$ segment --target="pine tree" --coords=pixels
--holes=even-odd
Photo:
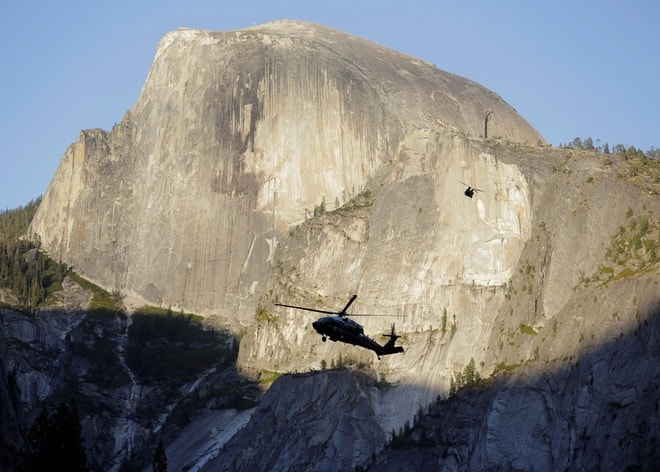
[[[167,459],[164,447],[162,441],[159,441],[154,453],[152,467],[153,472],[167,472]]]
[[[52,415],[43,410],[28,433],[28,442],[24,460],[24,469],[29,471],[58,470],[74,471],[88,471],[87,458],[83,448],[80,419],[75,402],[73,400],[68,404],[60,403]]]
[[[464,382],[466,386],[470,387],[475,384],[475,362],[473,358],[471,358],[468,364],[464,369]]]
[[[84,471],[88,470],[87,463],[87,458],[83,446],[81,430],[81,422],[75,401],[72,400],[69,404],[60,403],[53,417],[54,421],[57,426],[58,433],[57,434],[60,441],[60,462],[63,467],[59,470],[76,471]]]
[[[27,437],[27,448],[23,460],[24,464],[23,468],[28,471],[33,471],[46,470],[57,453],[53,450],[54,442],[53,432],[54,430],[50,416],[46,410],[42,410],[29,431]]]

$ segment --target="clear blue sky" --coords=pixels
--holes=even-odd
[[[168,32],[183,26],[220,31],[237,29],[280,19],[294,19],[316,22],[359,36],[430,62],[442,69],[472,79],[502,96],[555,147],[576,137],[598,139],[611,144],[633,145],[644,150],[660,145],[660,1],[563,0],[545,1],[521,0],[483,1],[404,0],[331,0],[255,0],[242,2],[218,0],[8,1],[0,2],[0,98],[0,210],[17,207],[44,193],[68,145],[76,140],[81,129],[98,128],[110,129],[137,100],[155,53],[158,41]]]

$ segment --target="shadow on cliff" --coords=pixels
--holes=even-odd
[[[20,408],[12,415],[3,416],[3,423],[13,418],[23,418],[21,428],[26,434],[40,412],[52,410],[60,403],[75,400],[82,420],[82,432],[88,457],[93,470],[126,464],[148,466],[159,439],[166,443],[172,440],[180,429],[206,411],[227,409],[240,410],[251,408],[260,400],[261,392],[256,384],[240,375],[236,369],[238,341],[232,333],[203,325],[201,317],[174,313],[168,310],[139,310],[130,317],[120,311],[101,309],[78,311],[52,310],[35,314],[17,309],[1,309],[4,343],[3,366],[16,397],[21,399]]]
[[[660,458],[660,333],[660,306],[625,333],[619,333],[616,338],[583,352],[579,358],[549,362],[537,361],[506,369],[474,388],[465,388],[446,399],[440,399],[440,391],[433,396],[439,399],[417,415],[413,424],[393,433],[383,426],[388,414],[395,414],[397,407],[392,401],[414,401],[430,392],[414,385],[384,385],[366,370],[338,369],[280,376],[255,409],[245,427],[231,438],[202,470],[371,470],[380,472],[408,468],[430,470],[651,470]],[[396,389],[403,389],[405,395],[387,396]]]
[[[279,376],[262,398],[259,386],[236,372],[237,340],[229,332],[209,329],[191,318],[171,313],[128,317],[120,312],[54,312],[42,317],[3,309],[2,314],[6,349],[3,360],[20,387],[39,384],[36,369],[51,382],[52,393],[43,401],[38,401],[35,392],[20,392],[32,418],[44,407],[73,398],[78,402],[88,454],[94,456],[94,464],[131,464],[131,469],[147,467],[158,440],[170,446],[186,428],[197,434],[190,442],[215,443],[208,449],[181,448],[180,457],[169,456],[172,463],[194,464],[203,470],[399,470],[413,466],[421,470],[484,470],[649,469],[660,457],[659,425],[660,391],[660,308],[656,310],[626,334],[583,353],[581,358],[566,362],[534,362],[494,376],[483,389],[466,389],[419,412],[413,424],[398,432],[384,426],[401,401],[412,402],[431,393],[415,385],[386,385],[366,370],[346,368]],[[218,413],[235,411],[233,432],[219,442],[217,435],[232,421],[218,422]],[[207,431],[195,431],[204,417],[210,419]],[[109,451],[117,441],[125,447],[111,456]]]
[[[372,460],[366,469],[380,472],[408,468],[422,470],[653,470],[660,459],[660,321],[660,307],[656,307],[653,313],[626,334],[585,352],[575,361],[554,363],[534,362],[493,377],[485,388],[465,389],[447,399],[438,401],[405,433],[396,437],[385,450]]]

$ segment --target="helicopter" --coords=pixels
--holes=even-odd
[[[393,323],[391,333],[382,335],[391,338],[386,344],[382,345],[364,334],[363,326],[349,318],[346,313],[351,304],[352,304],[358,296],[354,294],[341,311],[336,312],[292,305],[277,303],[274,305],[332,315],[320,318],[312,323],[312,327],[322,336],[322,341],[325,342],[328,338],[334,342],[339,341],[358,346],[374,351],[379,359],[384,355],[387,355],[404,352],[403,346],[395,346],[396,340],[400,337],[395,332]],[[380,316],[378,315],[352,315],[355,316]]]
[[[458,182],[468,187],[466,189],[464,192],[464,195],[469,198],[473,198],[475,192],[483,192],[483,190],[471,187],[471,186],[461,181]]]

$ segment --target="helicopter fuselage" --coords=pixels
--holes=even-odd
[[[313,328],[324,337],[330,338],[333,342],[339,340],[353,344],[357,344],[365,338],[369,339],[364,334],[363,327],[354,321],[348,318],[340,316],[323,317],[312,323]]]
[[[392,354],[403,351],[402,347],[394,346],[394,341],[383,346],[364,334],[363,327],[353,320],[344,316],[333,316],[323,317],[312,323],[312,326],[322,337],[323,342],[328,338],[333,341],[339,341],[369,349],[375,352],[379,357],[383,355]]]

